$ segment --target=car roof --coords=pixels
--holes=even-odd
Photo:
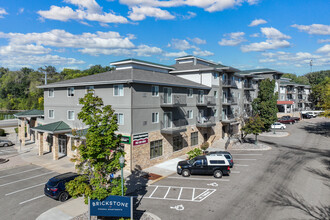
[[[209,153],[215,154],[213,153],[224,154],[230,154],[231,156],[231,153],[226,151],[209,151],[206,153],[211,154]]]
[[[206,159],[206,157],[204,156],[197,156],[193,159],[199,160],[197,159]]]
[[[54,181],[60,181],[71,177],[78,176],[78,174],[76,173],[70,172],[66,172],[68,173],[61,174],[54,177],[49,180],[56,182]]]

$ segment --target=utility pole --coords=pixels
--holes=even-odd
[[[312,58],[310,61],[310,72],[312,72],[312,68],[313,64],[312,62],[313,62]]]

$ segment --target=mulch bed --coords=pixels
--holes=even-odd
[[[142,177],[147,179],[150,180],[154,180],[159,178],[163,176],[161,176],[153,173],[149,173],[142,176]]]

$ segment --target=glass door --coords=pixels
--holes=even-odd
[[[164,91],[164,104],[171,104],[172,102],[172,88],[166,88],[165,86]]]
[[[172,126],[172,112],[165,112],[164,115],[164,128],[171,128]]]
[[[198,97],[198,103],[203,104],[204,102],[204,91],[203,90],[199,90]]]
[[[59,154],[66,155],[67,151],[66,146],[66,137],[62,137],[60,135],[58,140],[59,148]]]

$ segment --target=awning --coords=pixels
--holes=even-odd
[[[294,101],[277,101],[277,105],[281,105],[290,104],[290,105],[294,104]]]
[[[64,122],[63,121],[60,121],[56,122],[43,125],[41,125],[30,129],[32,130],[40,132],[45,132],[53,134],[58,134],[70,132],[72,131],[71,127]]]
[[[29,110],[17,113],[14,114],[14,116],[19,118],[24,117],[24,118],[29,117],[33,117],[44,116],[44,111],[42,110],[32,109],[34,110]]]

